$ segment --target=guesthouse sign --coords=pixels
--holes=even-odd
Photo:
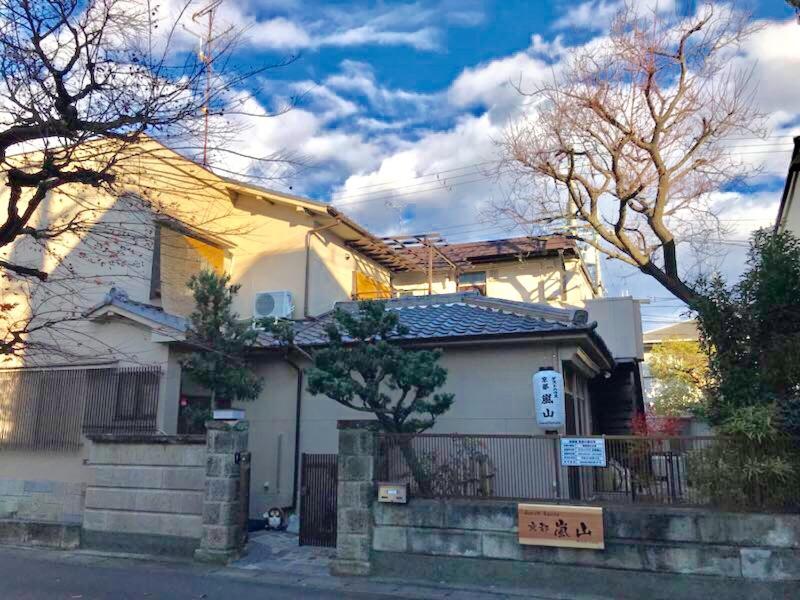
[[[561,374],[550,367],[544,367],[533,375],[533,387],[537,425],[547,430],[555,430],[565,425],[564,381]]]
[[[519,544],[531,545],[593,549],[604,549],[603,509],[599,507],[581,506],[567,506],[547,504],[518,504],[518,512]]]

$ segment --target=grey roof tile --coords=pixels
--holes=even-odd
[[[547,334],[555,332],[584,331],[594,327],[587,324],[584,311],[557,309],[549,306],[501,300],[479,296],[474,291],[465,293],[394,299],[386,301],[388,309],[398,312],[400,323],[409,330],[401,339],[412,341],[505,335],[528,335],[540,333]],[[334,322],[334,313],[332,311],[314,319],[295,321],[295,340],[298,345],[305,346],[324,345],[327,341],[326,328]],[[270,334],[261,334],[259,341],[265,347],[278,345]],[[357,310],[357,302],[337,303],[338,308],[352,311]]]
[[[129,298],[127,293],[121,288],[112,287],[102,301],[87,311],[84,316],[88,316],[92,313],[106,306],[115,306],[123,309],[159,324],[166,326],[179,331],[186,331],[187,327],[187,320],[183,317],[166,312],[162,308],[152,305],[132,300]]]

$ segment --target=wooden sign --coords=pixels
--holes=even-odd
[[[550,504],[518,504],[519,544],[594,549],[604,549],[603,509],[599,507],[554,505]]]

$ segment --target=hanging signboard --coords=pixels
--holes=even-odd
[[[565,425],[564,384],[562,374],[549,367],[538,370],[533,376],[533,387],[537,425],[548,430],[557,429]]]
[[[581,506],[567,506],[547,504],[518,504],[518,512],[519,544],[530,545],[593,549],[604,549],[603,509],[599,507]]]
[[[607,461],[605,439],[599,438],[561,438],[560,442],[561,456],[561,466],[567,466],[607,467]]]

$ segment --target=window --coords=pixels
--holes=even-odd
[[[477,290],[482,295],[486,295],[486,271],[478,271],[476,272],[461,273],[458,278],[458,291],[464,291]]]

